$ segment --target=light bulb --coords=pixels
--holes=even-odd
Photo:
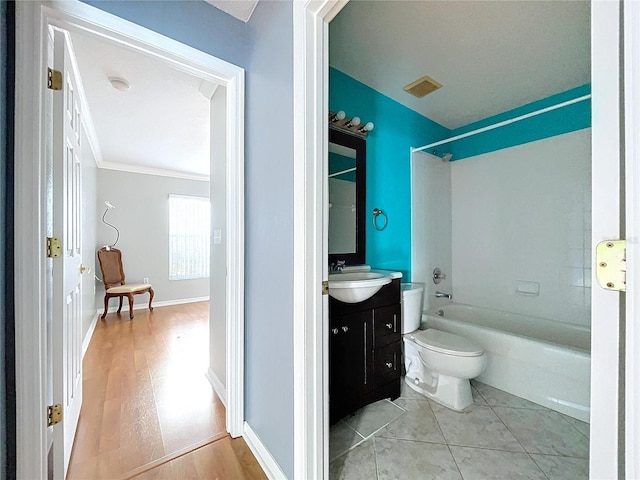
[[[350,128],[356,126],[358,126],[361,122],[360,118],[356,116],[357,117],[353,117],[345,126],[345,127]]]
[[[346,115],[344,111],[340,111],[333,115],[333,116],[331,119],[332,122],[334,122],[342,120],[346,117]]]
[[[360,127],[359,132],[364,133],[371,131],[374,129],[374,125],[373,122],[369,122],[361,128]]]

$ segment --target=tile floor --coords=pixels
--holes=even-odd
[[[347,480],[430,479],[494,480],[505,479],[576,480],[588,478],[589,425],[541,406],[478,382],[471,382],[475,403],[462,412],[452,411],[418,394],[403,384],[401,397],[392,402],[385,400],[370,405],[332,426],[330,434],[330,478]]]

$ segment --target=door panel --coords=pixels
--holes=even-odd
[[[62,423],[53,427],[53,464],[54,478],[65,478],[82,403],[82,385],[81,256],[81,167],[80,160],[81,112],[78,94],[78,78],[72,66],[69,38],[64,32],[56,30],[54,34],[54,69],[63,73],[63,90],[53,92],[53,235],[62,241],[62,257],[53,260],[53,401],[62,405],[63,418]]]

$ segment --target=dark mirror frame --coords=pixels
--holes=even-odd
[[[366,258],[365,252],[366,234],[366,139],[348,134],[330,127],[329,132],[329,142],[351,148],[356,151],[356,249],[355,253],[337,253],[328,255],[329,259],[329,264],[344,260],[346,265],[360,265],[365,264]]]

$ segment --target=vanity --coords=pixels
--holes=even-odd
[[[329,369],[330,423],[333,424],[345,416],[366,405],[385,398],[396,399],[400,394],[400,381],[402,358],[400,292],[401,273],[389,272],[391,280],[369,299],[356,303],[346,303],[329,296],[329,321],[330,325],[329,342]]]
[[[400,272],[373,270],[365,265],[365,248],[366,144],[365,139],[330,128],[329,147],[329,261],[335,270],[329,273],[329,395],[330,424],[333,424],[362,407],[385,398],[396,399],[400,394],[400,378],[402,365]]]

